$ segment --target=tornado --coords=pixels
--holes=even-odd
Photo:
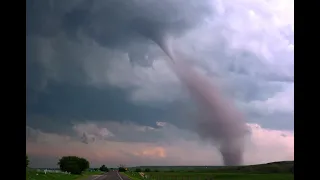
[[[246,127],[243,115],[237,110],[231,101],[223,97],[222,93],[220,93],[216,83],[194,70],[192,66],[185,61],[189,57],[179,51],[173,45],[174,38],[181,36],[186,32],[201,25],[209,17],[213,17],[217,14],[211,0],[138,0],[111,0],[107,1],[103,0],[96,0],[94,1],[85,0],[77,2],[75,7],[63,15],[62,27],[68,32],[72,31],[76,34],[82,33],[88,37],[92,38],[102,46],[121,52],[130,52],[130,48],[138,43],[144,43],[149,46],[150,40],[159,46],[168,57],[168,64],[180,79],[189,92],[193,100],[196,102],[198,110],[198,117],[193,121],[195,125],[194,131],[203,139],[210,140],[220,151],[225,165],[231,166],[236,165],[241,165],[243,160],[244,143],[243,142]],[[78,19],[76,18],[79,13],[86,18]],[[140,49],[142,54],[146,53],[147,49]],[[69,28],[70,24],[79,28]],[[55,6],[52,8],[62,7],[64,6]],[[93,19],[96,21],[90,21],[87,19]],[[139,53],[137,49],[134,53]],[[52,12],[51,8],[48,12]]]
[[[228,101],[219,91],[218,87],[209,79],[196,71],[188,64],[183,60],[188,58],[184,54],[175,51],[171,44],[172,39],[164,32],[155,32],[144,35],[153,40],[168,56],[172,60],[168,63],[173,70],[190,93],[193,100],[197,103],[200,116],[193,122],[196,124],[196,131],[199,136],[210,141],[219,146],[218,148],[223,158],[224,165],[229,166],[237,166],[243,164],[244,138],[246,133],[246,126],[243,115],[236,108],[231,101]]]
[[[186,55],[179,52],[171,45],[175,34],[176,35],[172,24],[164,21],[153,21],[149,19],[143,19],[139,18],[131,22],[134,30],[144,37],[151,40],[161,48],[164,53],[168,56],[168,64],[186,87],[190,93],[192,98],[196,102],[199,113],[199,117],[193,121],[196,125],[195,132],[202,138],[210,141],[214,144],[217,145],[223,159],[224,165],[229,166],[233,166],[242,165],[243,161],[244,141],[246,130],[246,126],[243,115],[238,111],[232,102],[223,97],[218,88],[211,80],[194,70],[185,60],[189,58]],[[183,24],[187,24],[187,19],[183,19],[180,23]]]

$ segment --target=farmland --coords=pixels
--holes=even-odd
[[[147,179],[158,180],[181,180],[185,179],[192,180],[208,180],[212,179],[217,180],[221,179],[232,180],[234,179],[239,180],[270,180],[268,179],[277,180],[293,180],[294,178],[292,171],[293,164],[292,160],[287,162],[277,162],[265,164],[257,165],[246,166],[230,167],[221,167],[213,166],[209,167],[203,166],[198,166],[194,167],[190,166],[174,166],[170,167],[162,166],[142,166],[137,168],[144,170],[149,169],[147,170],[151,172],[143,172]],[[130,168],[131,172],[124,173],[132,180],[143,179],[138,172],[134,172],[135,168]]]
[[[270,180],[268,179],[277,180],[288,180],[292,179],[293,180],[293,175],[289,174],[257,174],[237,173],[175,173],[166,172],[162,173],[148,173],[150,179],[160,180],[161,179],[185,179],[196,180],[213,179],[217,180],[221,179],[234,180],[232,179],[243,180]]]
[[[202,173],[208,172],[213,173],[211,172],[228,173],[291,173],[292,171],[293,166],[294,162],[292,161],[284,161],[280,162],[274,162],[270,163],[253,165],[241,166],[228,167],[222,166],[141,166],[133,168],[132,169],[138,168],[143,169],[150,169],[151,171],[170,172],[204,172]]]
[[[182,172],[178,173],[164,172],[154,172],[152,173],[144,173],[148,176],[147,177],[146,179],[159,180],[182,180],[186,179],[191,180],[212,180],[210,179],[219,180],[234,180],[232,179],[239,180],[271,180],[269,179],[276,180],[292,180],[294,179],[292,174],[258,174],[236,173],[210,173]],[[138,173],[131,173],[127,172],[124,174],[127,174],[130,179],[134,180],[143,179]]]

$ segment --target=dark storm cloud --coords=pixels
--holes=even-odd
[[[63,135],[69,135],[77,141],[85,143],[83,147],[91,147],[91,141],[95,141],[90,134],[82,133],[77,134],[73,128],[75,124],[93,123],[98,126],[105,121],[112,121],[131,122],[138,125],[155,126],[155,121],[165,121],[178,127],[194,131],[191,121],[196,119],[193,114],[195,104],[187,101],[162,104],[158,102],[165,98],[170,99],[179,99],[176,94],[161,89],[177,90],[175,81],[165,84],[160,83],[173,77],[166,76],[168,72],[156,74],[153,72],[166,70],[161,65],[150,74],[149,68],[137,67],[135,72],[127,72],[133,69],[128,62],[128,68],[117,68],[129,59],[133,66],[136,63],[145,67],[151,66],[154,60],[164,55],[154,43],[149,38],[159,42],[159,37],[167,35],[180,36],[198,25],[209,13],[212,19],[217,17],[211,15],[209,0],[66,0],[29,0],[27,4],[27,126],[39,131],[40,136],[44,135],[41,132]],[[220,64],[217,68],[229,75],[233,73],[236,78],[222,75],[214,70],[213,75],[219,74],[223,78],[228,77],[228,83],[234,85],[230,91],[242,101],[266,100],[282,89],[271,87],[260,79],[292,82],[293,76],[283,77],[279,67],[279,75],[266,67],[264,63],[258,63],[262,59],[250,50],[242,50],[229,54],[231,38],[238,36],[232,32],[220,42],[210,34],[221,36],[221,31],[231,24],[235,25],[242,16],[235,14],[235,20],[230,22],[228,18],[222,18],[219,22],[227,24],[221,29],[211,29],[202,33],[202,38],[214,41],[207,42],[206,49],[210,50],[210,54],[199,53],[202,59],[218,59]],[[270,115],[262,112],[249,112],[251,117],[247,122],[257,122],[267,128],[294,127],[291,121],[294,117],[289,115],[278,116],[279,112]],[[127,129],[123,132],[117,132],[115,127],[105,126],[115,133],[115,137],[110,137],[109,141],[138,142],[152,142],[163,137],[157,134],[148,136],[144,133],[134,135]],[[210,139],[220,136],[219,131],[224,129],[218,127],[210,128],[211,123],[203,123],[204,132],[200,127],[197,133]],[[227,149],[238,149],[233,146],[234,142],[227,138],[223,152],[230,153]],[[137,90],[141,90],[137,101],[130,96]],[[37,156],[38,151],[33,155],[40,160],[30,160],[40,164],[44,157]],[[205,69],[213,71],[210,63],[204,63]],[[198,38],[201,34],[196,27],[194,37]],[[182,133],[178,132],[171,135],[187,137]],[[35,137],[29,128],[29,138]],[[186,40],[184,44],[198,43]],[[242,35],[249,32],[244,32],[240,29],[238,33]],[[160,94],[163,95],[154,99],[154,94]],[[275,59],[287,59],[281,55]],[[138,102],[142,97],[148,101]],[[210,114],[202,113],[212,120]],[[245,38],[245,44],[251,41]],[[57,162],[49,160],[55,166]],[[136,73],[140,70],[144,70],[141,74]],[[37,150],[43,146],[35,146]],[[110,73],[114,68],[116,73]],[[245,30],[253,27],[244,27]],[[216,133],[211,131],[217,129]],[[145,82],[147,78],[150,82]],[[140,76],[148,77],[145,79]],[[229,112],[224,114],[233,114]]]
[[[98,43],[102,46],[112,49],[116,49],[127,53],[130,60],[133,64],[137,63],[141,65],[148,66],[152,66],[153,58],[145,54],[151,50],[145,47],[152,45],[152,41],[147,38],[154,37],[164,32],[177,36],[182,35],[185,31],[194,27],[198,24],[202,22],[203,18],[211,13],[208,0],[201,1],[191,0],[178,0],[174,1],[168,0],[159,1],[153,0],[152,1],[146,0],[141,1],[127,0],[71,0],[67,2],[63,1],[40,0],[32,0],[27,2],[27,77],[28,85],[40,89],[46,87],[52,68],[56,71],[55,75],[62,77],[61,79],[77,82],[86,81],[86,76],[79,57],[84,54],[76,52],[81,50],[76,48],[72,44],[68,45],[61,38],[61,36],[71,42],[81,42],[81,38],[85,37]],[[55,38],[54,42],[48,43],[51,49],[50,52],[44,52],[35,41],[34,37]],[[40,61],[43,65],[51,52],[54,57],[53,67],[45,69],[38,64]],[[105,61],[110,60],[106,56]],[[35,76],[33,72],[38,72]]]
[[[98,0],[68,1],[70,2],[45,0],[41,1],[37,0],[27,1],[27,35],[53,36],[62,31],[66,32],[70,38],[77,39],[77,33],[80,31],[103,45],[111,47],[122,46],[126,46],[131,42],[145,39],[138,33],[142,32],[145,34],[154,33],[150,29],[164,30],[175,35],[181,35],[184,31],[197,25],[207,15],[211,13],[209,6],[209,1],[181,0],[144,1],[122,0]]]
[[[43,129],[50,132],[54,131],[65,132],[73,125],[69,120],[82,121],[92,120],[99,121],[113,120],[124,121],[133,121],[139,124],[142,124],[150,126],[155,126],[155,122],[164,119],[168,120],[172,119],[173,124],[178,121],[171,116],[176,112],[177,108],[174,107],[178,104],[167,105],[166,107],[148,106],[141,106],[130,103],[128,99],[125,91],[117,88],[112,88],[100,89],[88,86],[77,86],[69,84],[57,83],[51,82],[47,88],[49,90],[42,92],[36,92],[31,89],[27,90],[27,124],[35,128]],[[33,94],[37,94],[36,101],[30,101],[29,99]]]
[[[81,42],[80,34],[90,38],[103,46],[129,52],[129,56],[134,60],[150,49],[145,48],[150,41],[140,34],[149,35],[156,29],[160,31],[164,30],[175,36],[181,35],[187,30],[196,26],[204,17],[210,13],[208,1],[182,0],[145,1],[99,0],[79,0],[61,1],[39,0],[29,0],[27,4],[27,104],[28,123],[36,122],[33,126],[39,126],[39,120],[34,120],[30,117],[37,115],[49,116],[62,122],[69,118],[75,119],[114,120],[131,120],[154,125],[155,120],[165,118],[164,114],[169,116],[174,108],[169,107],[164,109],[136,106],[127,101],[127,92],[114,88],[109,88],[101,90],[83,85],[87,78],[79,58],[84,55],[79,49],[62,41],[59,36],[65,33],[63,37],[72,42]],[[49,44],[52,49],[44,52],[40,42]],[[54,42],[47,43],[40,38],[54,38]],[[46,65],[51,54],[53,56],[50,64]],[[136,46],[139,41],[141,48],[131,48]],[[56,81],[58,75],[61,81]]]

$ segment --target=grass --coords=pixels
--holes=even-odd
[[[161,179],[161,180],[172,179],[188,179],[193,180],[191,179],[199,180],[204,179],[225,180],[271,180],[269,179],[276,180],[293,180],[294,178],[292,174],[257,174],[237,173],[182,173],[184,172],[178,173],[162,172],[158,172],[156,173],[147,173],[145,174],[150,175],[150,179],[156,180]]]
[[[39,172],[33,169],[29,169],[29,167],[26,171],[26,180],[84,180],[91,175],[103,174],[101,173],[103,172],[91,172],[87,171],[85,172],[81,175],[75,175],[59,173],[48,173],[47,171],[46,175],[43,171]]]
[[[135,172],[119,172],[122,174],[128,177],[132,180],[139,180],[143,179],[139,173]]]
[[[147,168],[153,172],[144,173],[149,176],[147,179],[154,180],[167,180],[171,179],[180,180],[186,179],[191,180],[206,180],[210,179],[219,180],[275,180],[293,180],[294,176],[292,172],[293,171],[294,161],[284,161],[280,162],[274,162],[265,164],[261,164],[245,166],[231,166],[227,167],[223,166],[145,166],[133,167],[129,170],[133,171],[137,168],[144,170]],[[143,179],[138,173],[134,172],[126,172],[125,174],[132,180],[136,180]],[[156,173],[155,170],[161,171]]]
[[[218,166],[141,166],[132,168],[132,169],[139,168],[143,170],[147,168],[151,169],[152,171],[157,170],[161,171],[161,172],[165,171],[172,172],[192,172],[215,173],[257,173],[255,174],[264,173],[281,173],[279,174],[291,173],[294,163],[293,161],[283,161],[281,162],[274,162],[265,164],[261,164],[245,166],[236,166],[232,167]]]

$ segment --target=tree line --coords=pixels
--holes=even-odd
[[[290,161],[286,162],[277,162],[265,164],[234,167],[222,167],[213,169],[203,170],[188,170],[188,172],[198,171],[203,172],[223,172],[227,173],[231,172],[233,173],[237,172],[248,173],[294,173],[294,166],[293,161]],[[89,168],[90,164],[85,158],[83,158],[75,156],[63,156],[57,163],[61,171],[68,172],[72,174],[80,174],[84,171]],[[159,170],[155,169],[152,170],[148,168],[145,169],[137,168],[133,171],[138,172],[151,172],[151,171],[155,172],[159,172]],[[95,170],[99,170],[104,172],[108,172],[110,170],[104,165],[102,165],[99,169],[95,169]],[[118,170],[118,171],[123,172],[127,171],[128,169],[124,166],[126,165],[119,165]],[[27,168],[30,162],[27,155],[26,156],[26,166]],[[168,171],[171,172],[179,172],[179,170],[176,171],[172,169]],[[180,171],[184,171],[186,170],[182,170]]]
[[[76,156],[65,156],[60,159],[59,160],[57,164],[58,165],[60,170],[64,172],[68,172],[72,174],[80,174],[86,170],[89,169],[90,165],[89,161],[84,158]],[[104,165],[102,165],[99,169],[100,171],[107,172],[110,170]],[[30,161],[27,154],[26,157],[26,167],[28,167],[30,162]],[[97,170],[99,170],[98,169],[94,169]]]

